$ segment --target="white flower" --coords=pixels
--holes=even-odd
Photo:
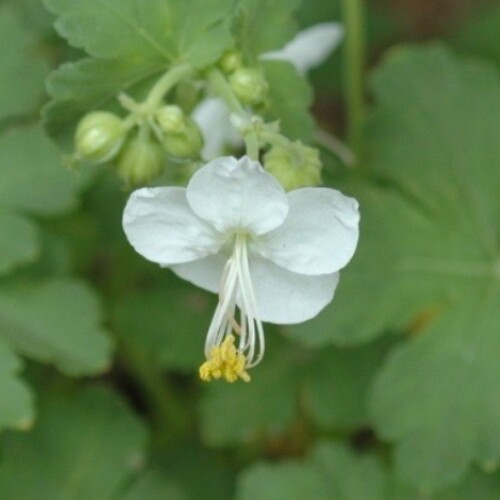
[[[321,64],[339,44],[343,36],[343,29],[340,23],[329,22],[317,24],[298,33],[295,38],[280,50],[265,53],[260,56],[260,60],[281,60],[290,62],[300,73],[304,73]],[[202,131],[205,141],[202,155],[206,160],[210,160],[220,155],[225,145],[237,147],[241,144],[241,138],[230,119],[230,113],[222,98],[211,97],[203,100],[195,109],[192,116]]]
[[[205,349],[206,362],[200,367],[200,377],[205,380],[222,377],[231,382],[239,378],[249,381],[247,369],[256,365],[263,358],[265,345],[262,321],[283,324],[299,323],[314,317],[332,300],[339,277],[338,271],[349,262],[357,245],[359,215],[357,202],[335,190],[327,188],[303,188],[286,194],[277,181],[256,162],[246,157],[239,160],[232,157],[223,157],[210,162],[194,174],[186,189],[177,187],[145,188],[133,192],[124,210],[123,225],[128,239],[137,252],[149,260],[171,269],[179,276],[205,289],[219,294],[219,301],[207,334]]]
[[[305,73],[324,62],[330,54],[340,43],[344,33],[341,23],[327,22],[314,25],[298,33],[294,39],[286,45],[282,49],[262,54],[259,59],[266,60],[282,60],[290,62],[301,73]]]

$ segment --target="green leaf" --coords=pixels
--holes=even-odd
[[[500,29],[500,5],[493,3],[487,4],[481,5],[479,9],[463,20],[463,26],[453,33],[450,40],[455,47],[468,55],[473,55],[478,57],[491,59],[500,67],[500,41],[497,35]]]
[[[266,356],[263,363],[250,372],[252,379],[248,385],[241,381],[231,384],[220,381],[213,381],[207,387],[201,401],[201,433],[206,442],[214,446],[231,445],[269,435],[273,436],[284,432],[295,416],[296,402],[296,386],[298,375],[297,362],[289,351],[282,347],[278,353],[274,354],[272,349],[266,348]],[[269,333],[267,339],[269,344]]]
[[[159,468],[150,468],[141,476],[123,496],[120,496],[120,500],[171,500],[188,500],[180,488],[169,479],[165,477],[165,472]]]
[[[106,109],[115,104],[117,95],[124,91],[133,95],[142,94],[145,85],[151,87],[152,81],[174,65],[187,63],[199,68],[214,62],[232,43],[228,25],[228,18],[232,11],[232,0],[170,0],[161,2],[154,0],[92,0],[84,2],[76,2],[72,0],[45,0],[47,7],[59,17],[55,25],[60,34],[76,47],[82,48],[90,55],[98,59],[87,59],[64,65],[49,77],[48,90],[53,100],[43,112],[50,135],[66,148],[70,147],[69,139],[79,118],[86,112],[97,109]]]
[[[33,398],[30,390],[18,377],[18,373],[22,367],[20,360],[3,342],[0,342],[0,429],[9,428],[20,430],[25,430],[31,427],[34,419]]]
[[[143,458],[146,436],[144,427],[116,395],[104,389],[89,389],[74,397],[51,401],[42,406],[36,428],[30,434],[8,433],[0,438],[4,458],[0,466],[0,497],[7,499],[30,500],[36,498],[67,500],[110,499],[140,464]]]
[[[483,65],[458,59],[440,47],[395,49],[375,75],[373,88],[377,106],[370,129],[373,146],[371,168],[384,188],[359,190],[363,218],[359,253],[343,272],[337,296],[332,306],[306,327],[325,342],[328,338],[346,342],[358,342],[380,334],[385,329],[406,329],[415,337],[395,352],[387,362],[378,381],[373,399],[373,414],[380,436],[396,444],[397,473],[413,486],[431,491],[458,481],[473,460],[481,463],[500,459],[500,401],[495,383],[500,378],[498,325],[500,321],[499,225],[500,215],[500,142],[497,137],[500,126],[500,79],[495,70]]]
[[[214,500],[226,500],[233,499],[233,467],[225,458],[190,443],[183,443],[183,445],[172,448],[166,453],[156,458],[143,473],[141,473],[121,500],[189,500],[193,499]]]
[[[65,212],[75,207],[79,189],[84,179],[64,169],[61,165],[58,151],[44,135],[41,129],[37,127],[13,130],[0,136],[0,210],[4,207],[32,213],[38,215],[52,215]]]
[[[60,35],[72,45],[83,49],[93,57],[109,59],[123,59],[128,58],[140,60],[161,61],[165,63],[178,63],[185,62],[198,66],[203,66],[216,60],[230,42],[225,16],[231,11],[232,0],[192,0],[188,2],[181,0],[158,1],[154,0],[89,0],[82,2],[71,0],[45,0],[46,7],[59,16],[55,26]]]
[[[253,500],[257,498],[261,500],[301,500],[308,498],[319,500],[326,500],[330,498],[326,486],[316,472],[307,465],[289,462],[274,465],[268,464],[257,464],[244,471],[240,478],[236,500]]]
[[[314,122],[309,111],[312,101],[312,92],[309,84],[296,70],[291,64],[281,61],[266,61],[263,65],[266,77],[270,86],[269,101],[270,106],[266,113],[268,119],[280,121],[281,128],[285,135],[292,139],[300,139],[307,143],[313,139]]]
[[[301,500],[308,498],[319,500],[386,500],[386,479],[383,468],[374,457],[358,455],[345,446],[327,442],[318,444],[312,455],[302,462],[290,461],[277,464],[270,464],[262,463],[254,465],[242,473],[240,477],[237,500],[249,500],[257,498],[264,500]]]
[[[254,63],[260,55],[282,47],[293,38],[297,30],[297,26],[293,15],[300,4],[300,0],[240,0],[239,9],[233,27],[234,36],[238,47],[244,54],[250,63]]]
[[[42,0],[3,0],[7,5],[8,3],[10,9],[15,10],[18,17],[24,26],[32,31],[36,30],[38,35],[45,36],[52,31],[53,17],[44,7]]]
[[[467,500],[471,499],[492,500],[497,500],[500,496],[500,473],[491,474],[481,473],[475,471],[456,487],[454,487],[436,495],[436,500]],[[401,497],[400,500],[411,500],[407,497]]]
[[[369,424],[368,397],[374,375],[380,367],[390,344],[385,338],[381,341],[356,349],[341,349],[332,347],[321,350],[310,362],[304,383],[303,392],[304,405],[316,423],[323,427],[332,427],[347,430],[353,430]]]
[[[430,496],[422,492],[417,491],[396,481],[394,476],[390,476],[393,480],[387,498],[389,500],[425,500],[429,499],[436,500],[469,500],[473,499],[490,500],[497,500],[500,496],[500,474],[484,473],[478,471],[474,471],[462,481],[454,487],[448,488]]]
[[[213,297],[182,282],[165,270],[157,270],[166,274],[161,286],[154,290],[135,294],[120,301],[115,310],[114,323],[120,334],[134,349],[142,351],[150,360],[160,368],[180,371],[193,374],[204,360],[203,348],[206,334],[215,308]]]
[[[34,259],[38,254],[39,248],[38,235],[33,224],[21,216],[0,212],[0,246],[1,250],[0,267],[0,275],[8,272],[23,264],[28,263]]]
[[[55,279],[40,284],[5,286],[0,289],[0,334],[15,350],[40,361],[54,364],[65,374],[76,376],[103,372],[108,368],[110,361],[111,342],[101,327],[101,312],[95,294],[83,284],[77,281]]]
[[[36,55],[31,35],[20,26],[18,19],[4,6],[0,6],[0,45],[2,49],[0,53],[0,66],[2,70],[0,74],[0,121],[13,117],[23,115],[34,112],[41,101],[43,94],[43,81],[48,69],[46,62]]]

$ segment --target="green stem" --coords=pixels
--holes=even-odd
[[[164,96],[177,84],[182,80],[192,74],[193,70],[190,65],[181,65],[172,68],[158,80],[147,97],[146,102],[148,109],[154,109],[159,106]]]
[[[363,0],[342,0],[343,17],[346,30],[344,65],[344,82],[347,106],[348,122],[348,141],[351,148],[356,157],[358,164],[363,152],[363,132],[365,117],[364,80],[365,58],[365,8]]]
[[[260,133],[260,137],[263,142],[274,146],[280,146],[286,149],[290,147],[291,142],[288,138],[277,132],[264,128]]]
[[[322,129],[318,129],[315,135],[316,141],[322,146],[333,154],[338,158],[348,167],[353,167],[355,162],[355,158],[353,153],[348,146],[344,144],[341,140],[336,137],[328,132]]]
[[[247,155],[251,159],[255,161],[259,161],[259,141],[257,135],[255,131],[250,131],[244,135],[244,139]]]

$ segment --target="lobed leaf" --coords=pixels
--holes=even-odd
[[[36,229],[32,223],[22,216],[0,212],[0,246],[1,250],[0,269],[0,275],[8,272],[23,264],[29,263],[38,255],[39,249],[38,235]]]
[[[250,500],[256,498],[264,500],[300,500],[307,498],[318,500],[329,500],[333,498],[340,500],[386,500],[386,482],[385,471],[375,457],[369,455],[363,456],[357,454],[342,444],[322,442],[318,444],[310,456],[301,462],[291,461],[276,464],[260,463],[253,465],[242,473],[239,479],[237,494],[237,500]]]
[[[0,497],[24,500],[38,498],[86,500],[91,498],[100,499],[115,498],[116,492],[138,467],[143,459],[146,437],[146,433],[142,424],[114,393],[103,389],[88,389],[69,399],[51,400],[42,405],[38,422],[34,430],[27,434],[12,433],[4,434],[0,439],[4,458],[0,465]]]
[[[48,69],[46,62],[37,55],[31,34],[21,26],[18,20],[7,7],[2,5],[0,9],[0,45],[2,49],[0,53],[0,66],[2,70],[0,74],[0,122],[6,119],[33,113],[41,102],[43,94],[43,82]]]
[[[60,159],[57,149],[44,135],[39,126],[12,130],[0,136],[0,210],[6,209],[27,212],[37,215],[53,215],[66,212],[76,206],[78,198],[78,193],[85,179],[61,168]]]
[[[22,365],[18,357],[2,342],[0,342],[0,429],[9,428],[19,430],[26,430],[33,425],[34,418],[33,397],[29,388],[19,379],[18,375]]]
[[[303,402],[315,423],[324,428],[333,428],[352,431],[371,424],[368,408],[368,401],[373,378],[380,368],[388,350],[390,344],[385,338],[370,345],[354,349],[329,347],[323,349],[317,353],[308,365],[303,387]]]
[[[86,285],[74,280],[60,280],[54,279],[43,283],[5,286],[0,289],[0,334],[14,350],[40,361],[54,364],[65,374],[78,376],[103,372],[109,367],[111,352],[111,342],[101,327],[101,311],[95,295]]]
[[[238,4],[238,9],[233,28],[233,33],[238,46],[243,52],[250,63],[255,63],[259,56],[267,52],[281,48],[292,39],[297,30],[297,26],[293,16],[300,4],[300,0],[241,0]]]

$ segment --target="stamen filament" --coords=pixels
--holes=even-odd
[[[263,326],[257,315],[257,305],[250,272],[248,249],[248,235],[241,233],[236,233],[233,252],[225,265],[220,285],[219,301],[209,328],[205,345],[205,355],[207,360],[200,368],[200,377],[206,381],[223,377],[229,382],[233,382],[240,378],[246,381],[251,380],[245,369],[253,367],[261,361],[264,355],[265,345]],[[235,347],[235,337],[233,333],[239,336],[238,347]],[[236,306],[239,310],[239,323],[236,317]]]

